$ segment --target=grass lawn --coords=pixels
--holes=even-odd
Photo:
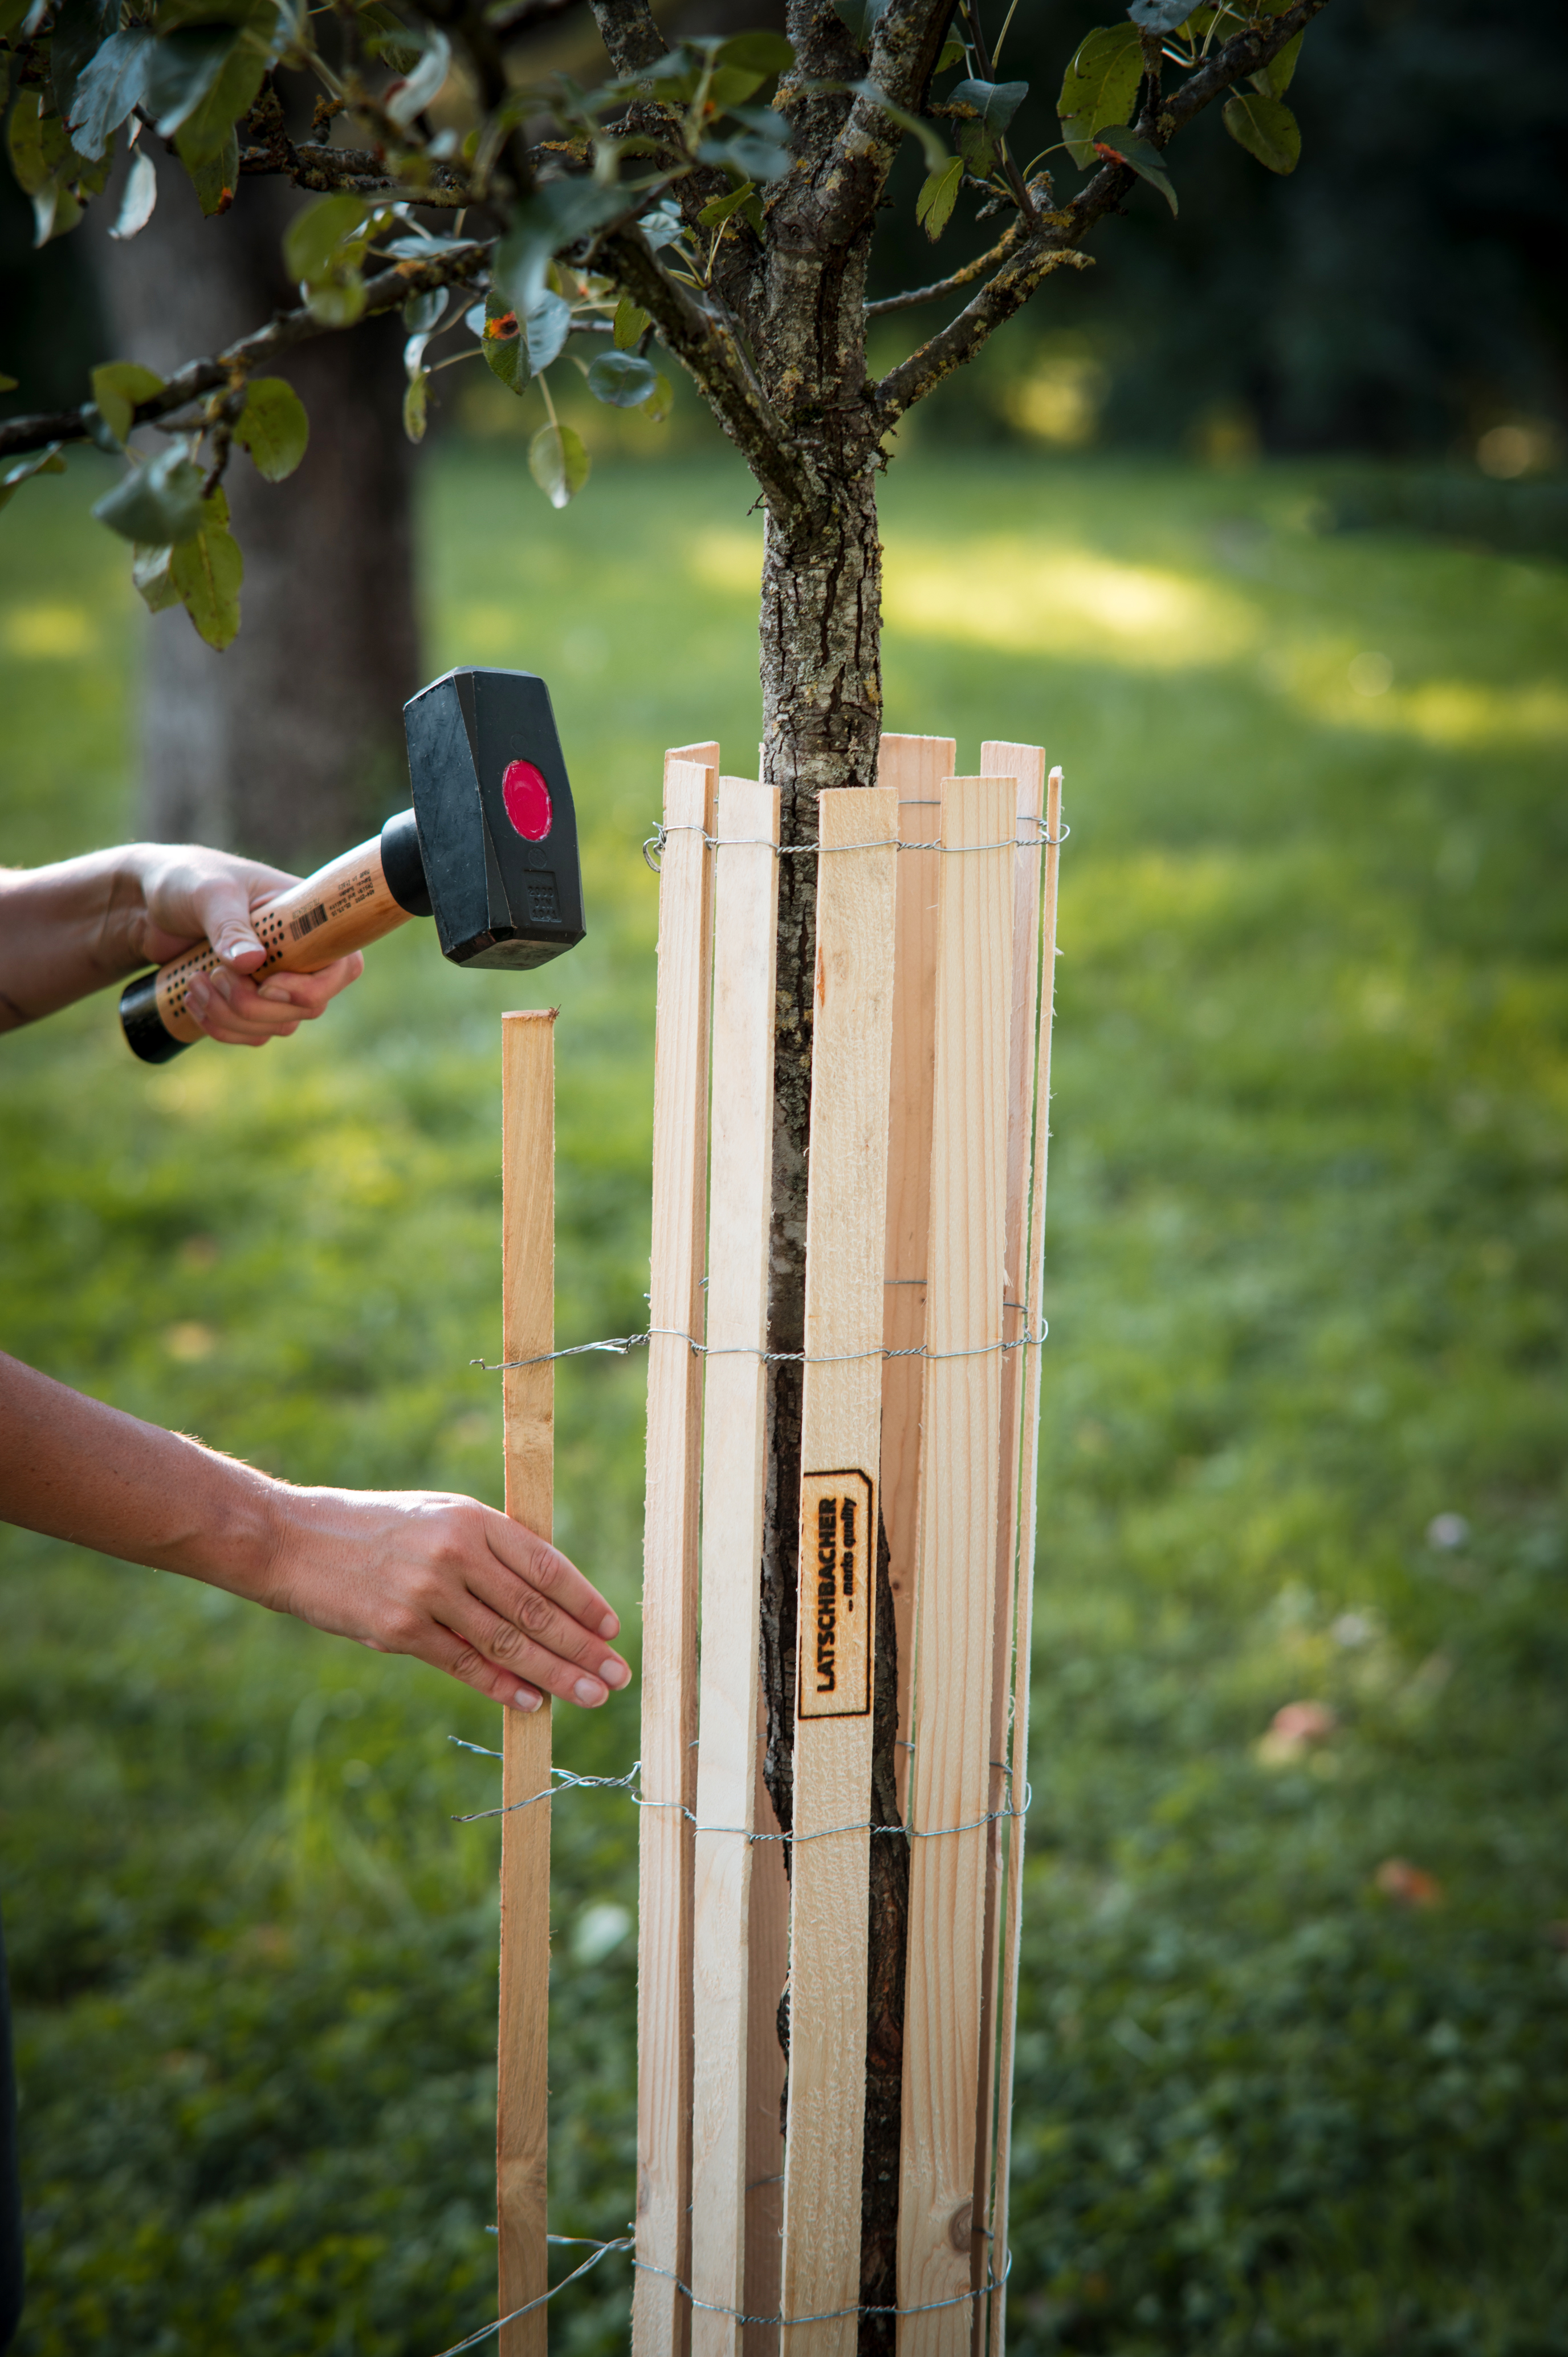
[[[1568,802],[1563,571],[1395,534],[1320,537],[1311,470],[1216,474],[920,454],[886,479],[888,726],[900,730],[1042,740],[1067,769],[1026,1964],[1016,2122],[1011,2336],[1017,2352],[1525,2357],[1568,2352],[1567,1408],[1563,1273],[1568,1243]],[[422,1666],[369,1656],[192,1585],[0,1533],[0,1872],[18,2016],[32,2281],[25,2357],[427,2357],[493,2315],[492,2211],[494,1826],[452,1822],[495,1797],[492,1710]],[[561,1002],[560,1337],[624,1333],[643,1320],[655,887],[641,860],[664,746],[717,733],[739,771],[758,732],[753,621],[759,533],[741,471],[708,457],[606,469],[564,517],[543,508],[514,448],[452,447],[425,479],[429,658],[533,667],[551,679],[585,832],[590,941],[538,978],[460,975],[402,933],[317,1031],[253,1060],[205,1048],[158,1073],[130,1063],[105,998],[0,1044],[0,1342],[70,1382],[304,1480],[461,1486],[499,1501],[499,1393],[469,1360],[498,1353],[499,1010]],[[137,621],[117,547],[85,517],[87,462],[24,491],[0,526],[0,857],[27,864],[126,833]],[[566,2234],[620,2232],[633,2202],[634,1812],[617,1796],[575,1796],[556,1810],[553,2224]],[[561,1371],[558,1535],[625,1608],[637,1596],[642,1403],[636,1362],[581,1361]],[[573,2357],[625,2347],[629,2278],[614,2259],[560,2302],[552,2331]],[[558,1757],[614,1772],[636,1756],[635,1701],[558,1720]]]

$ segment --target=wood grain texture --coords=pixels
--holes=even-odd
[[[910,1923],[905,2025],[898,2288],[899,2316],[898,2357],[956,2357],[968,2347],[977,2106],[984,1883],[991,1674],[1001,1409],[1001,1355],[1015,789],[1012,779],[950,780],[942,801],[929,1245],[916,1630]]]
[[[744,2309],[754,2319],[776,2318],[779,2310],[784,2148],[780,2115],[787,2067],[778,2031],[778,2007],[788,1977],[790,1894],[781,1840],[762,1838],[753,1844],[748,1913],[749,1943]],[[778,1835],[779,1827],[762,1772],[764,1741],[759,1733],[754,1792],[754,1830],[760,1835]],[[742,2357],[776,2357],[779,2338],[778,2323],[748,2322],[742,2330]]]
[[[1041,924],[1041,972],[1030,1181],[1026,1289],[1036,1332],[1042,1328],[1047,1190],[1062,783],[1060,769],[1049,773],[1046,802],[1045,887]],[[1027,1786],[1033,1589],[1036,1529],[1038,1448],[1043,1351],[1032,1346],[1017,1355],[1024,1359],[1016,1622],[1010,1748],[1011,1785],[1021,1809]],[[998,2107],[992,2246],[996,2272],[1005,2270],[1008,2242],[1011,2122],[1022,1917],[1025,1820],[1021,1815],[1011,1821],[998,2002]],[[990,2357],[1004,2357],[1006,2295],[1004,2289],[991,2298]]]
[[[714,931],[707,1361],[705,1366],[693,1964],[694,2018],[691,2287],[699,2301],[690,2326],[693,2357],[736,2357],[744,2281],[750,1846],[755,1804],[760,1562],[764,1480],[764,1362],[771,1168],[772,1080],[779,797],[776,789],[723,777],[719,783]]]
[[[504,1712],[500,1930],[498,2125],[499,2313],[504,2317],[544,2294],[548,2283],[546,2252],[550,1858],[551,1706],[547,1695],[535,1713]],[[503,1142],[503,1359],[510,1361],[553,1350],[554,1113],[553,1014],[512,1013],[502,1017]],[[503,1376],[505,1511],[547,1541],[553,1536],[553,1365],[510,1367]],[[499,2330],[500,2357],[544,2357],[547,2310],[542,2306]]]
[[[939,853],[906,849],[897,856],[894,1024],[890,1084],[884,1340],[888,1351],[918,1348],[924,1335],[929,1201]],[[882,1512],[888,1542],[897,1631],[900,1745],[908,1742],[922,1396],[922,1361],[907,1358],[887,1360],[883,1372]],[[880,739],[878,782],[898,797],[900,842],[930,844],[938,836],[941,782],[954,772],[955,740],[889,734]],[[897,1768],[899,1805],[907,1804],[908,1750],[900,1748]]]
[[[692,2069],[693,1826],[688,1814],[695,1801],[696,1660],[703,1362],[682,1336],[703,1337],[714,856],[703,837],[714,834],[718,746],[679,748],[665,759],[656,1011],[640,1740],[642,1810],[639,1839],[637,2257],[632,2322],[633,2357],[684,2357],[690,2309],[677,2285],[688,2279]]]
[[[854,2357],[860,2276],[861,2164],[865,2092],[868,1813],[872,1771],[876,1483],[880,1445],[889,1080],[892,1046],[898,803],[897,788],[828,791],[820,795],[816,970],[806,1270],[799,1670],[794,1747],[789,2093],[785,2166],[782,2310],[785,2318],[852,2310],[831,2323],[784,2325],[783,2357]],[[860,1705],[856,1716],[813,1716],[818,1688],[822,1701]],[[822,1595],[836,1648],[817,1642]],[[829,1512],[829,1541],[819,1547],[819,1498]],[[864,1484],[823,1479],[858,1468]],[[886,847],[835,851],[833,846],[873,843]]]
[[[1015,856],[1009,1032],[1006,1198],[1004,1230],[1004,1340],[1015,1345],[1026,1330],[1027,1226],[1036,1056],[1042,848],[1039,823],[1044,809],[1045,756],[1042,748],[988,740],[982,748],[982,773],[1014,777],[1019,848]],[[1021,1424],[1026,1351],[1015,1347],[1003,1354],[990,1742],[990,1809],[999,1813],[1007,1804],[1013,1655],[1015,1619]],[[998,1943],[1011,1821],[998,1813],[988,1829],[982,1992],[981,2080],[976,2142],[975,2225],[972,2269],[977,2292],[984,2287],[990,2268],[995,2116]],[[984,2344],[985,2305],[980,2301],[974,2318],[976,2356]]]

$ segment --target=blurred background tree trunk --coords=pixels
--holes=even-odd
[[[402,430],[401,324],[396,317],[323,339],[277,363],[306,404],[310,446],[295,475],[280,485],[264,484],[237,448],[225,481],[245,565],[241,635],[223,653],[207,647],[179,608],[151,618],[144,690],[139,825],[148,839],[205,841],[297,867],[344,846],[406,801],[400,707],[421,683],[413,568],[411,502],[413,453]],[[281,231],[300,198],[265,182],[242,179],[230,217],[204,221],[182,167],[149,140],[159,176],[159,201],[148,225],[130,242],[96,247],[113,352],[165,372],[263,322],[274,307],[296,300],[281,266]]]

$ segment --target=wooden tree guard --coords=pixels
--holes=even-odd
[[[1021,1914],[1059,781],[1037,748],[987,742],[979,776],[956,778],[951,739],[885,737],[879,786],[821,796],[808,1226],[792,1879],[760,1773],[758,1658],[779,808],[776,791],[719,773],[716,744],[684,747],[666,757],[656,1047],[642,1701],[638,2160],[633,2357],[854,2357],[858,2332],[870,1840],[908,1838],[910,1858],[897,2296],[898,2357],[1004,2357],[1009,2127]],[[502,2317],[544,2294],[549,1798],[503,1817],[499,2221]],[[549,1017],[505,1017],[505,1358],[553,1349],[553,1072]],[[897,1641],[902,1832],[872,1834],[871,1798],[878,1523],[887,1538]],[[546,1362],[506,1373],[507,1511],[549,1534],[553,1370]],[[550,1784],[549,1711],[507,1715],[504,1798],[526,1802]],[[543,2357],[543,2306],[501,2327],[501,2357]],[[787,1969],[791,2022],[787,2136],[779,2132],[783,2065],[774,2024]]]
[[[1003,2357],[1009,2127],[1021,1900],[1047,1135],[1060,785],[1037,748],[987,742],[978,777],[956,778],[952,740],[885,737],[878,788],[821,797],[807,1272],[792,1878],[788,1887],[758,1763],[757,1587],[762,1503],[778,796],[717,772],[716,745],[685,748],[666,761],[657,1032],[643,1697],[639,2172],[633,2357],[852,2357],[857,2341],[877,1521],[887,1535],[898,1647],[900,1789],[911,1856],[897,2286],[899,2357]],[[774,2031],[787,1909],[790,2040],[787,2137],[780,2150],[776,2107],[783,2070]]]
[[[534,1714],[504,1713],[498,2126],[499,2314],[505,2319],[546,2292],[546,2163],[547,2159],[551,1705],[546,1695]],[[503,1124],[503,1361],[525,1359],[553,1350],[553,1015],[515,1012],[502,1017]],[[550,1539],[553,1526],[553,1368],[548,1361],[531,1366],[510,1365],[503,1376],[505,1512],[537,1534]],[[547,2309],[538,2305],[499,2330],[500,2357],[544,2357]]]

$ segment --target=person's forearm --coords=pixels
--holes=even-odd
[[[8,1356],[0,1353],[0,1518],[125,1560],[188,1574],[265,1603],[279,1538],[279,1486],[254,1469],[72,1391]]]
[[[436,1491],[368,1492],[295,1486],[81,1395],[0,1353],[0,1517],[102,1553],[193,1577],[375,1650],[415,1655],[499,1702],[531,1710],[546,1692],[592,1708],[631,1675],[611,1644],[620,1624],[606,1598],[549,1541],[475,1500]]]
[[[0,1029],[37,1020],[126,975],[144,961],[137,928],[145,914],[142,866],[146,847],[133,844],[36,869],[0,871]]]

